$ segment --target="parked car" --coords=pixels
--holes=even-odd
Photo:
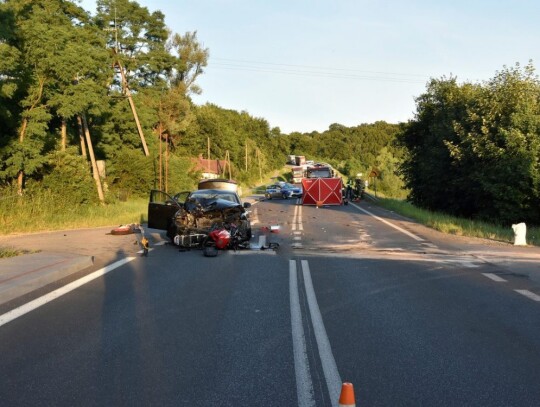
[[[267,187],[265,193],[265,199],[279,198],[286,199],[294,197],[302,197],[302,188],[289,183],[283,182],[278,182]]]
[[[223,189],[201,189],[191,192],[182,192],[172,196],[162,191],[151,190],[148,208],[148,227],[167,231],[167,235],[175,245],[183,247],[196,247],[203,244],[209,233],[217,228],[237,228],[240,242],[249,242],[252,234],[248,211],[251,204],[242,202],[236,191]]]

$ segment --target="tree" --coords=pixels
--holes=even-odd
[[[426,92],[417,99],[417,116],[405,126],[397,140],[408,150],[401,170],[410,189],[413,202],[423,207],[468,217],[476,217],[506,224],[521,221],[540,223],[539,205],[540,151],[540,83],[531,64],[523,69],[518,65],[512,68],[505,68],[496,74],[494,78],[482,84],[457,84],[455,78],[430,81]]]
[[[24,175],[33,176],[41,170],[47,161],[46,155],[54,146],[52,129],[56,125],[54,121],[55,117],[61,117],[60,123],[65,127],[65,119],[72,117],[79,108],[95,96],[94,100],[100,100],[94,79],[100,74],[95,69],[100,59],[99,53],[94,52],[99,41],[87,24],[89,16],[83,9],[68,1],[62,0],[31,0],[24,2],[8,1],[2,4],[4,14],[8,13],[16,22],[16,30],[12,30],[7,37],[7,45],[16,48],[18,52],[10,52],[13,57],[18,59],[19,70],[15,76],[10,76],[11,82],[17,85],[19,107],[17,139],[11,138],[7,144],[4,153],[7,157],[4,162],[3,173],[4,177],[17,177],[19,193],[23,193]],[[86,83],[79,88],[74,86],[74,82],[79,75]]]

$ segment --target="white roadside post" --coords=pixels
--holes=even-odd
[[[526,224],[522,222],[523,223],[513,224],[512,226],[512,230],[513,228],[515,238],[514,245],[527,245],[526,240]]]

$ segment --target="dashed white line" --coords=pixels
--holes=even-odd
[[[482,273],[484,276],[496,282],[508,282],[505,279],[495,274],[491,273]]]
[[[540,302],[540,295],[538,295],[528,290],[521,290],[517,289],[513,291],[515,291],[534,301]]]

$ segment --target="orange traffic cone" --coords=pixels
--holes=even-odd
[[[346,382],[342,384],[342,388],[339,400],[339,407],[356,407],[355,401],[354,390],[352,383],[351,383]]]

